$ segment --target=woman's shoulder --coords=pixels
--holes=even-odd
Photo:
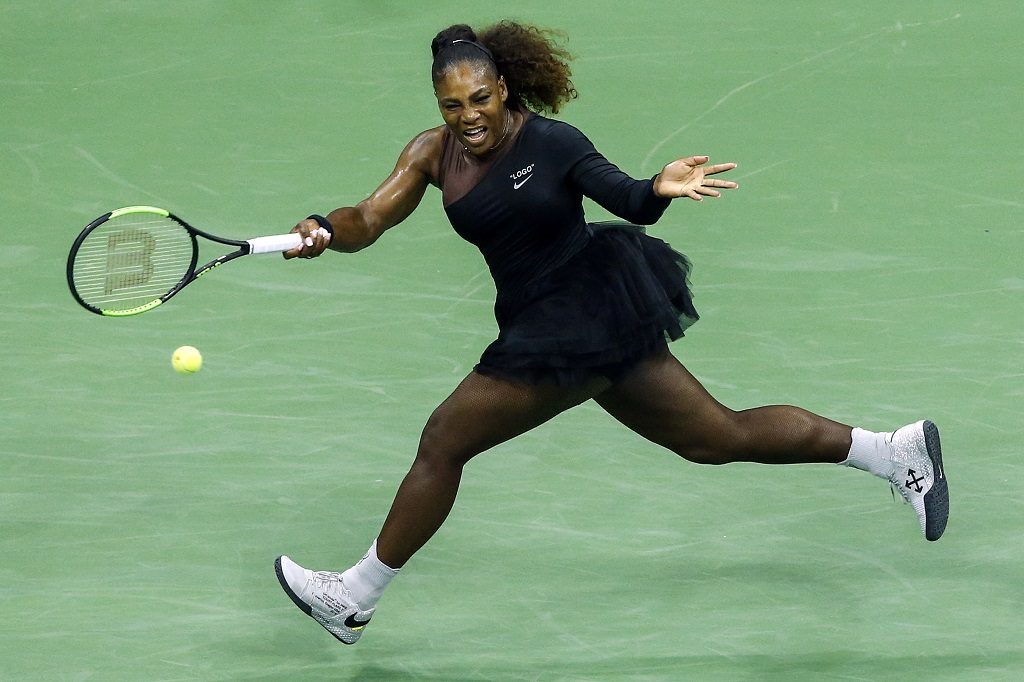
[[[445,134],[448,126],[443,125],[423,131],[415,136],[407,145],[404,152],[413,157],[420,158],[439,158],[443,146]]]
[[[592,148],[592,144],[582,131],[571,124],[564,121],[549,118],[536,114],[531,114],[526,124],[535,142],[552,153],[571,161]]]
[[[399,166],[416,169],[426,174],[432,184],[437,184],[441,157],[446,135],[447,126],[443,125],[424,131],[415,136],[405,147],[399,161]]]
[[[534,133],[544,138],[546,142],[551,141],[564,141],[570,143],[587,138],[576,126],[564,121],[545,117],[539,114],[531,113],[526,124]]]
[[[546,134],[563,134],[573,131],[579,132],[574,126],[564,121],[546,117],[540,114],[530,112],[527,119],[527,125],[540,132]]]

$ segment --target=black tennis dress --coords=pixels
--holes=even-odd
[[[481,373],[532,383],[551,382],[565,386],[580,385],[598,375],[614,378],[669,340],[678,339],[698,318],[688,285],[690,261],[665,243],[644,233],[642,226],[657,222],[671,201],[654,195],[652,180],[636,181],[609,162],[579,130],[565,123],[527,112],[520,130],[485,162],[472,158],[446,127],[439,180],[446,214],[457,233],[480,249],[494,280],[497,294],[494,311],[500,334],[486,349],[475,369]],[[582,203],[585,195],[626,222],[587,224]]]

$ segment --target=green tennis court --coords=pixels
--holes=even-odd
[[[1018,680],[1024,676],[1024,564],[1021,445],[1024,366],[1024,132],[1021,125],[1024,13],[1012,2],[549,2],[529,0],[478,10],[456,2],[50,2],[6,0],[0,8],[0,193],[5,215],[0,237],[0,370],[0,680]],[[877,431],[927,417],[941,427],[952,498],[949,528],[939,543],[924,542],[913,516],[872,476],[824,467],[698,467],[647,444],[590,403],[471,462],[449,522],[393,583],[359,646],[343,647],[293,607],[278,585],[271,562],[282,552],[311,567],[343,569],[359,558],[379,528],[431,411],[472,367],[495,332],[492,283],[480,255],[452,232],[433,188],[413,217],[361,254],[296,262],[263,255],[215,271],[160,309],[132,319],[105,319],[78,308],[65,285],[65,256],[77,232],[96,215],[125,204],[165,205],[202,229],[237,238],[288,231],[300,217],[357,201],[374,189],[413,134],[440,123],[429,79],[429,39],[451,22],[483,25],[506,16],[566,30],[580,97],[559,116],[585,131],[603,153],[636,177],[648,177],[677,156],[707,152],[714,161],[736,161],[740,190],[719,201],[677,202],[652,231],[692,257],[699,323],[672,349],[721,401],[735,408],[786,402]],[[203,372],[184,378],[171,370],[170,352],[185,343],[204,352]]]

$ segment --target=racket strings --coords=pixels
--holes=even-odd
[[[160,298],[175,288],[188,274],[194,262],[195,245],[192,238],[185,228],[173,220],[161,216],[131,214],[111,219],[95,228],[80,245],[74,259],[73,274],[74,288],[86,303],[105,310],[129,310]]]

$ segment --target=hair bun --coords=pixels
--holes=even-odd
[[[431,44],[431,52],[433,57],[436,57],[439,51],[456,40],[466,40],[478,43],[476,34],[470,26],[466,24],[456,24],[445,29],[438,33],[434,38]]]

